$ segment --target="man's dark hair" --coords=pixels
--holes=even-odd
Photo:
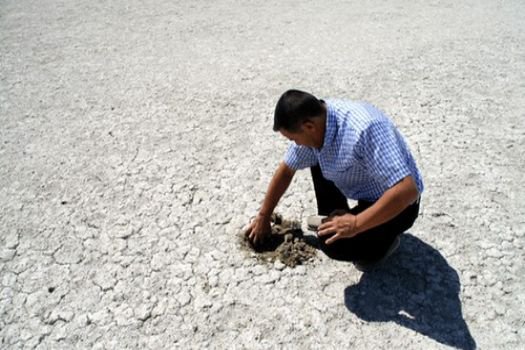
[[[283,129],[290,132],[297,132],[305,121],[310,120],[315,117],[319,117],[323,115],[325,109],[321,101],[309,93],[297,90],[288,90],[280,97],[276,105],[274,116],[274,121],[273,130],[276,131]]]

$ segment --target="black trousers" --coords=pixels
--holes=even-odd
[[[327,236],[319,237],[320,248],[330,257],[338,260],[353,261],[373,262],[380,259],[386,252],[397,236],[401,234],[411,227],[417,218],[419,211],[419,200],[418,200],[388,222],[382,224],[351,238],[341,239],[329,245],[325,244]],[[319,166],[313,166],[311,170],[316,197],[319,215],[328,215],[337,210],[348,212],[354,215],[358,214],[375,203],[359,200],[357,205],[353,208],[349,208],[347,199],[339,190],[334,183],[324,178],[322,174]]]

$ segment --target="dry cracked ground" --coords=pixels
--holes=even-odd
[[[344,1],[202,1],[0,0],[0,349],[143,349],[198,348],[517,349],[525,342],[524,188],[522,170],[525,166],[525,5],[522,0]],[[271,131],[274,102],[288,88],[301,88],[322,97],[340,97],[370,101],[389,113],[406,137],[421,168],[426,185],[421,215],[387,265],[372,273],[361,274],[348,263],[332,261],[320,252],[314,261],[294,268],[261,262],[240,249],[237,233],[257,211],[274,168],[286,150],[286,140]],[[308,172],[300,172],[277,209],[288,219],[301,220],[315,212],[315,200]]]

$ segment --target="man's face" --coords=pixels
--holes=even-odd
[[[286,131],[288,130],[280,129],[279,131],[283,136],[299,145],[311,147],[317,147],[317,145],[312,137],[311,130],[303,124],[300,129],[296,132]]]

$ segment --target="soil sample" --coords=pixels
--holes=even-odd
[[[284,220],[280,214],[272,214],[271,234],[263,242],[254,246],[248,238],[242,235],[242,246],[255,253],[256,258],[264,261],[271,262],[278,260],[287,266],[292,267],[303,264],[308,261],[313,259],[316,255],[316,250],[313,245],[306,240],[301,228],[300,222],[294,221]]]

